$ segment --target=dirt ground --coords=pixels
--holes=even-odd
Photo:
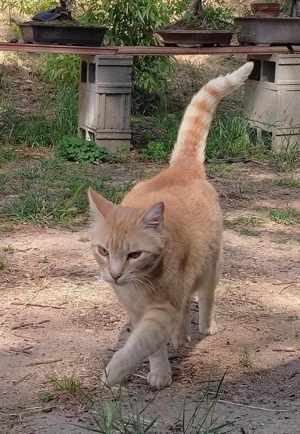
[[[210,168],[210,176],[220,194],[225,216],[225,249],[224,270],[217,297],[217,314],[219,333],[199,342],[195,323],[191,342],[183,350],[171,352],[174,380],[172,385],[158,394],[146,410],[149,416],[158,415],[157,429],[162,433],[172,429],[176,432],[175,423],[185,398],[190,411],[195,407],[197,399],[210,383],[219,381],[226,372],[219,401],[216,405],[215,416],[220,423],[229,422],[233,424],[223,432],[255,434],[300,434],[300,337],[299,259],[300,225],[281,225],[265,219],[263,224],[247,232],[244,228],[227,225],[230,220],[256,214],[267,207],[292,207],[300,209],[299,189],[276,187],[273,182],[278,176],[263,164],[231,164],[229,173],[215,166]],[[103,366],[120,345],[120,334],[123,329],[122,340],[126,335],[126,316],[109,287],[97,279],[97,268],[90,251],[87,231],[39,228],[24,225],[7,234],[1,234],[0,248],[4,255],[6,265],[0,273],[0,432],[29,434],[82,433],[87,431],[74,425],[87,425],[92,409],[82,398],[86,393],[100,402],[103,395],[99,380]],[[148,402],[154,395],[147,385],[145,377],[148,368],[146,364],[129,378],[125,388],[130,397],[137,401],[142,394]],[[65,375],[80,379],[81,390],[72,396],[56,393],[53,399],[46,403],[45,396],[52,391],[50,379]],[[130,164],[126,171],[133,180],[137,175]],[[153,165],[145,166],[145,171],[153,171]],[[196,314],[196,303],[192,308],[192,315]]]

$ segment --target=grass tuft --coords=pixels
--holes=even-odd
[[[289,225],[294,225],[300,223],[300,214],[296,209],[292,208],[282,209],[274,208],[269,211],[269,213],[270,219],[275,222],[280,224]]]
[[[284,188],[300,188],[300,181],[299,179],[291,178],[282,178],[273,181],[273,185]]]
[[[296,146],[289,146],[283,151],[279,153],[275,153],[271,154],[271,166],[276,170],[279,172],[285,172],[290,171],[295,169],[297,165],[300,147],[299,149],[299,145],[294,145]]]
[[[49,381],[50,383],[53,387],[55,392],[64,393],[75,394],[79,391],[81,387],[81,383],[79,379],[73,376],[65,376],[67,375],[60,377],[55,376],[50,378]]]

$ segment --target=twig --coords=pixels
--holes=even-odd
[[[250,405],[233,402],[228,400],[218,399],[217,398],[217,403],[220,403],[232,405],[236,406],[243,407],[255,410],[259,410],[269,412],[286,412],[291,411],[286,409],[281,409],[275,410],[277,409],[272,409]],[[210,394],[216,394],[213,392],[207,392]]]
[[[62,361],[64,359],[60,358],[62,359],[55,359],[42,361],[34,362],[27,364],[26,367],[41,365],[55,363]]]
[[[44,308],[62,309],[65,309],[65,307],[61,306],[51,305],[47,305],[31,303],[13,302],[12,305],[23,306],[37,307]]]
[[[275,348],[273,349],[272,350],[272,351],[277,352],[294,352],[298,351],[294,348]]]
[[[17,385],[31,377],[32,377],[33,374],[31,373],[28,374],[22,377],[18,380],[14,381],[14,385]]]
[[[26,354],[30,354],[29,350],[30,351],[33,347],[32,344],[31,346],[29,346],[21,348],[14,348],[12,347],[8,350],[11,352],[20,353],[22,352]]]
[[[44,320],[40,321],[36,323],[31,322],[29,323],[22,323],[18,325],[11,328],[11,330],[15,330],[26,327],[30,326],[34,326],[39,325],[50,322],[50,320]]]

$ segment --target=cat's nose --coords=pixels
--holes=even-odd
[[[118,270],[110,270],[111,277],[112,277],[115,282],[117,282],[120,277],[121,277],[122,274],[123,273]]]
[[[109,267],[109,271],[112,278],[116,283],[121,276],[123,271],[123,265],[121,261],[117,258],[112,257],[110,261]]]

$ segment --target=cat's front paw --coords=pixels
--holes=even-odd
[[[106,367],[104,373],[102,377],[102,382],[107,385],[112,386],[120,383],[129,372],[128,360],[127,360],[126,356],[122,350],[118,350],[114,355],[111,360]]]
[[[147,380],[150,385],[154,388],[157,389],[161,389],[170,385],[171,385],[172,381],[172,377],[171,370],[168,370],[164,371],[158,371],[150,372],[148,375]]]
[[[199,324],[199,330],[200,334],[205,336],[214,335],[218,332],[218,327],[215,320],[212,320],[209,326],[206,326]]]

